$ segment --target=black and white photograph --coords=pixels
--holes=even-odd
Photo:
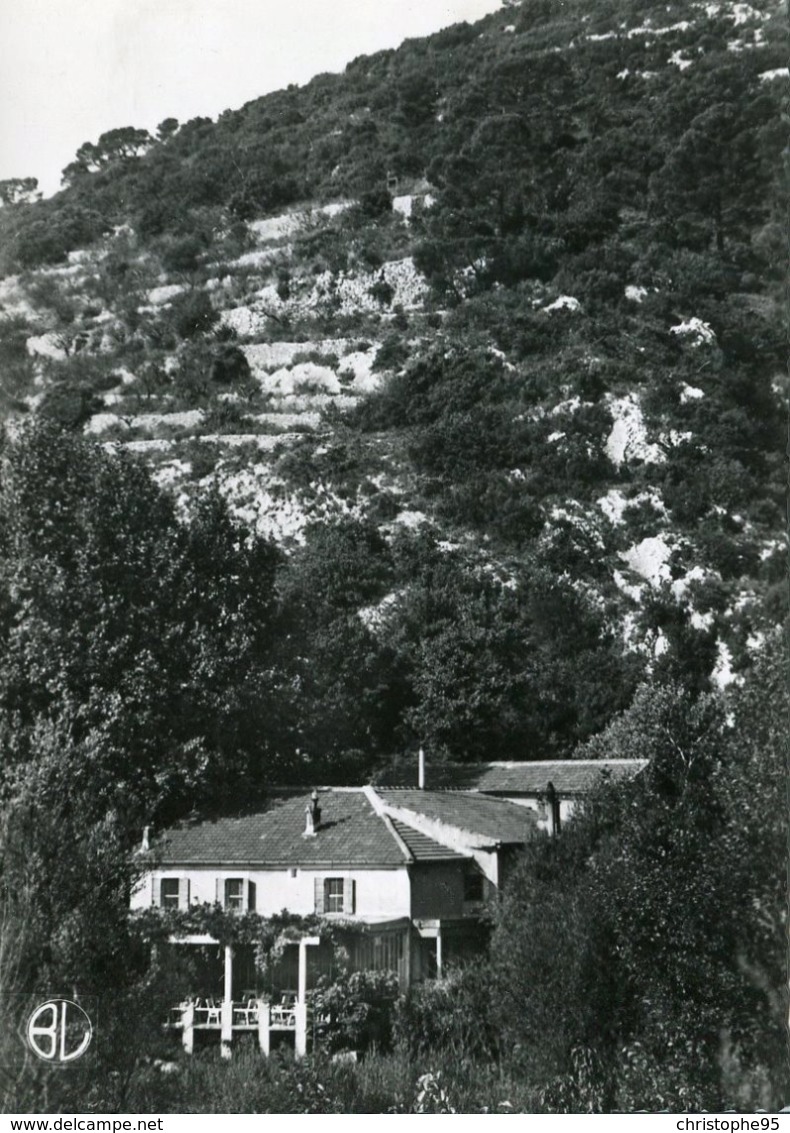
[[[786,550],[788,395],[788,19],[778,0],[59,0],[0,2],[0,1111],[3,1129],[188,1131],[185,1115],[578,1115],[723,1115],[715,1125],[667,1123],[665,1128],[778,1131],[790,1109],[788,1026],[788,567]],[[58,1124],[20,1121],[30,1115],[71,1115]]]

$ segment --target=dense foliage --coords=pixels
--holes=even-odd
[[[208,119],[113,129],[80,147],[55,198],[39,201],[32,177],[0,183],[0,415],[12,421],[0,450],[0,928],[0,995],[58,986],[114,989],[104,1058],[92,1079],[17,1078],[16,1052],[0,1045],[1,1069],[44,1108],[186,1109],[208,1089],[219,1112],[237,1103],[262,1112],[455,1111],[509,1106],[550,1110],[750,1107],[788,1101],[782,1030],[784,791],[786,684],[774,641],[788,605],[782,540],[784,186],[781,173],[784,30],[774,6],[609,0],[595,5],[524,0],[472,26],[462,24]],[[161,1007],[185,975],[147,950],[156,926],[127,918],[128,893],[141,860],[129,854],[145,823],[259,803],[272,783],[361,782],[392,756],[409,758],[420,741],[435,760],[650,756],[650,771],[626,789],[605,791],[558,842],[533,844],[498,911],[489,963],[412,994],[395,1012],[396,1054],[349,1067],[193,1063],[169,1080],[144,1060],[158,1045]],[[338,1045],[389,1042],[391,985],[343,977],[324,994]],[[233,931],[270,953],[287,930],[277,921],[234,922]],[[264,503],[292,528],[259,522]],[[223,940],[222,912],[200,910]],[[393,206],[408,193],[409,220]]]
[[[709,1109],[775,1106],[788,1087],[785,970],[786,894],[780,866],[786,854],[786,727],[789,705],[783,644],[779,638],[746,687],[727,704],[705,697],[693,703],[683,689],[642,689],[630,709],[582,752],[587,756],[638,751],[652,760],[645,773],[624,787],[604,789],[555,844],[534,844],[503,900],[492,946],[493,978],[500,988],[498,1026],[532,1080],[543,1083],[547,1106],[566,1110]],[[762,725],[754,719],[758,703]]]

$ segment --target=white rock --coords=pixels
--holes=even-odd
[[[628,582],[623,574],[617,570],[613,570],[613,581],[620,591],[637,603],[641,601],[642,595],[642,586],[637,585]]]
[[[98,435],[110,428],[121,423],[121,418],[115,414],[111,413],[99,413],[92,416],[87,422],[84,427],[85,432],[92,435]]]
[[[641,460],[647,463],[662,463],[665,459],[665,455],[658,445],[649,443],[638,396],[632,393],[618,399],[607,398],[608,407],[614,419],[613,427],[606,441],[605,450],[611,461],[617,466],[629,460]]]
[[[403,510],[392,520],[391,525],[403,526],[409,529],[414,529],[429,521],[424,512],[417,510]]]
[[[678,67],[679,70],[683,71],[687,69],[691,66],[693,61],[684,58],[681,50],[676,50],[669,58],[668,62]]]
[[[688,339],[690,345],[696,347],[715,343],[715,334],[709,325],[697,317],[691,317],[670,328],[669,333]]]
[[[186,285],[180,284],[170,284],[156,287],[148,291],[147,296],[148,304],[155,306],[165,304],[177,296],[183,294],[187,289]]]
[[[732,654],[728,645],[724,642],[720,640],[717,645],[717,659],[713,671],[711,675],[711,679],[718,688],[723,689],[737,679],[735,674],[732,669]]]
[[[647,537],[624,552],[620,552],[620,558],[624,560],[631,570],[653,586],[658,586],[663,582],[671,581],[671,573],[668,564],[673,548],[668,545],[664,537],[660,535]]]
[[[26,341],[26,347],[28,354],[32,356],[45,357],[58,361],[63,360],[67,357],[67,353],[62,344],[59,336],[54,331],[38,336],[31,336]]]
[[[790,78],[790,68],[786,67],[783,67],[763,72],[759,75],[759,79],[764,82]]]
[[[563,295],[559,297],[552,303],[542,309],[546,312],[552,312],[561,310],[565,310],[574,312],[580,310],[581,304],[577,298]]]
[[[641,303],[644,297],[648,293],[646,288],[634,285],[626,285],[624,294],[626,298],[637,303]]]

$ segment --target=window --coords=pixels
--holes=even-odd
[[[227,878],[224,882],[224,899],[222,903],[227,910],[240,912],[251,911],[255,909],[255,884],[246,878]]]
[[[329,878],[324,881],[325,895],[325,912],[330,913],[342,913],[344,910],[344,878]]]
[[[355,882],[353,878],[345,877],[334,877],[324,878],[316,877],[315,882],[315,913],[320,914],[353,914],[355,910]]]
[[[178,878],[166,878],[161,880],[160,887],[160,905],[164,908],[179,908],[181,901],[181,880]]]
[[[244,879],[227,879],[225,882],[225,899],[224,904],[227,909],[243,911],[244,907]]]
[[[475,868],[467,868],[464,874],[464,902],[481,902],[484,898],[484,881],[483,874]]]

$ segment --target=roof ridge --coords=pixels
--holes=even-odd
[[[372,785],[367,785],[362,789],[365,795],[377,816],[383,820],[385,826],[396,842],[399,848],[404,855],[407,862],[414,862],[414,856],[393,825],[389,816],[385,813],[383,801],[379,797],[375,789]]]
[[[479,789],[475,788],[446,786],[428,787],[423,788],[416,786],[382,785],[377,789],[391,791],[418,791],[424,794],[438,793],[457,794],[467,795],[480,793]]]
[[[490,760],[476,764],[463,764],[455,766],[472,767],[495,767],[512,768],[535,767],[564,766],[600,766],[606,764],[632,764],[649,762],[646,758],[635,757],[629,758],[611,758],[607,757],[600,759],[567,759],[508,761]]]

